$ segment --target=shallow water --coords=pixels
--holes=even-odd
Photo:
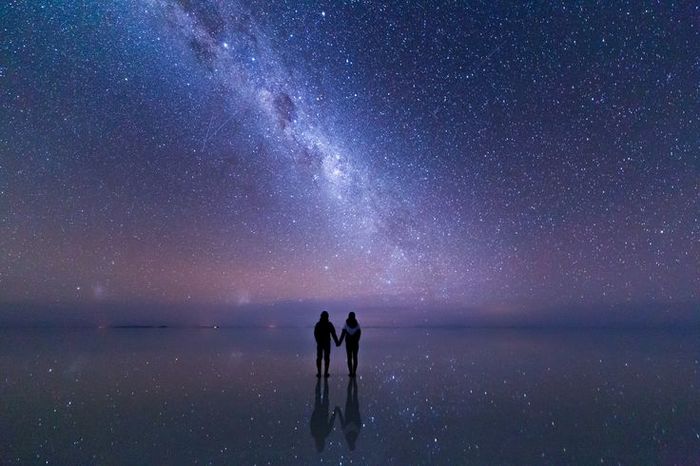
[[[356,388],[349,382],[342,349],[334,350],[328,387],[315,377],[312,329],[281,329],[267,330],[215,329],[5,330],[0,333],[0,463],[68,464],[226,464],[297,463],[442,464],[446,463],[519,464],[623,463],[628,464],[696,464],[700,463],[700,334],[687,332],[615,331],[369,329],[364,330]]]

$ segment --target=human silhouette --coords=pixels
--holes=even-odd
[[[328,312],[323,311],[320,316],[320,320],[315,326],[314,331],[314,335],[317,345],[317,356],[316,360],[317,370],[317,377],[321,377],[321,360],[323,359],[325,363],[324,377],[329,377],[329,369],[331,345],[331,337],[337,346],[339,343],[335,329],[333,325],[329,320]]]
[[[316,446],[318,452],[322,452],[325,447],[325,440],[331,432],[334,425],[336,414],[335,409],[329,419],[329,395],[328,380],[324,378],[324,384],[323,393],[321,390],[321,384],[320,379],[316,381],[314,404],[314,409],[311,416],[310,425],[311,435],[314,437]]]
[[[347,319],[339,340],[336,344],[340,346],[344,339],[346,344],[347,363],[350,377],[355,377],[358,363],[359,342],[361,335],[361,329],[354,312],[350,312]]]
[[[344,414],[337,405],[335,409],[339,416],[342,430],[350,451],[355,449],[358,436],[362,427],[362,422],[360,414],[359,401],[357,383],[357,379],[353,377],[348,380],[345,409]]]

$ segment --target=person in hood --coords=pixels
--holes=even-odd
[[[350,312],[349,314],[337,345],[340,346],[345,339],[346,347],[347,361],[350,377],[355,377],[358,363],[359,342],[361,335],[361,329],[354,312]]]
[[[320,316],[320,320],[315,326],[314,331],[314,335],[317,345],[317,356],[316,360],[317,372],[317,377],[321,377],[321,361],[324,360],[325,364],[325,369],[324,376],[329,377],[329,369],[331,345],[331,337],[338,347],[340,344],[338,340],[335,328],[329,320],[329,312],[323,311]]]

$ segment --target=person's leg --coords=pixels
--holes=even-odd
[[[357,347],[353,348],[352,356],[353,360],[353,367],[352,371],[353,375],[355,375],[357,370],[358,362],[358,355],[359,349],[360,348]]]
[[[330,355],[330,345],[328,345],[328,346],[324,348],[324,355],[325,369],[325,373],[326,377],[329,373]]]
[[[351,347],[346,345],[347,367],[348,365],[349,376],[351,376],[354,374],[352,360],[352,354]]]
[[[321,373],[321,365],[322,355],[323,349],[321,345],[317,345],[317,355],[316,359],[317,373],[317,377],[320,377]]]

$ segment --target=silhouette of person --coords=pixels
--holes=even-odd
[[[322,452],[325,447],[325,441],[333,429],[336,415],[335,409],[329,419],[329,391],[327,379],[324,379],[324,383],[323,394],[321,391],[321,384],[320,380],[316,380],[314,408],[311,416],[310,425],[311,435],[314,437],[316,446],[318,452]]]
[[[359,342],[361,335],[361,331],[359,323],[356,319],[354,312],[350,312],[347,319],[339,340],[336,344],[340,346],[344,339],[346,344],[347,362],[350,377],[355,377],[358,363]]]
[[[358,391],[356,378],[350,378],[348,382],[345,409],[344,414],[337,405],[334,411],[337,411],[339,416],[342,429],[350,451],[355,449],[358,436],[362,427],[362,422],[360,413]]]
[[[336,345],[339,345],[336,331],[333,325],[329,320],[328,312],[323,311],[320,316],[320,320],[315,326],[314,331],[314,335],[317,345],[317,356],[316,360],[317,372],[317,377],[321,377],[321,360],[323,359],[325,363],[324,377],[329,377],[329,369],[331,345],[331,336]]]

